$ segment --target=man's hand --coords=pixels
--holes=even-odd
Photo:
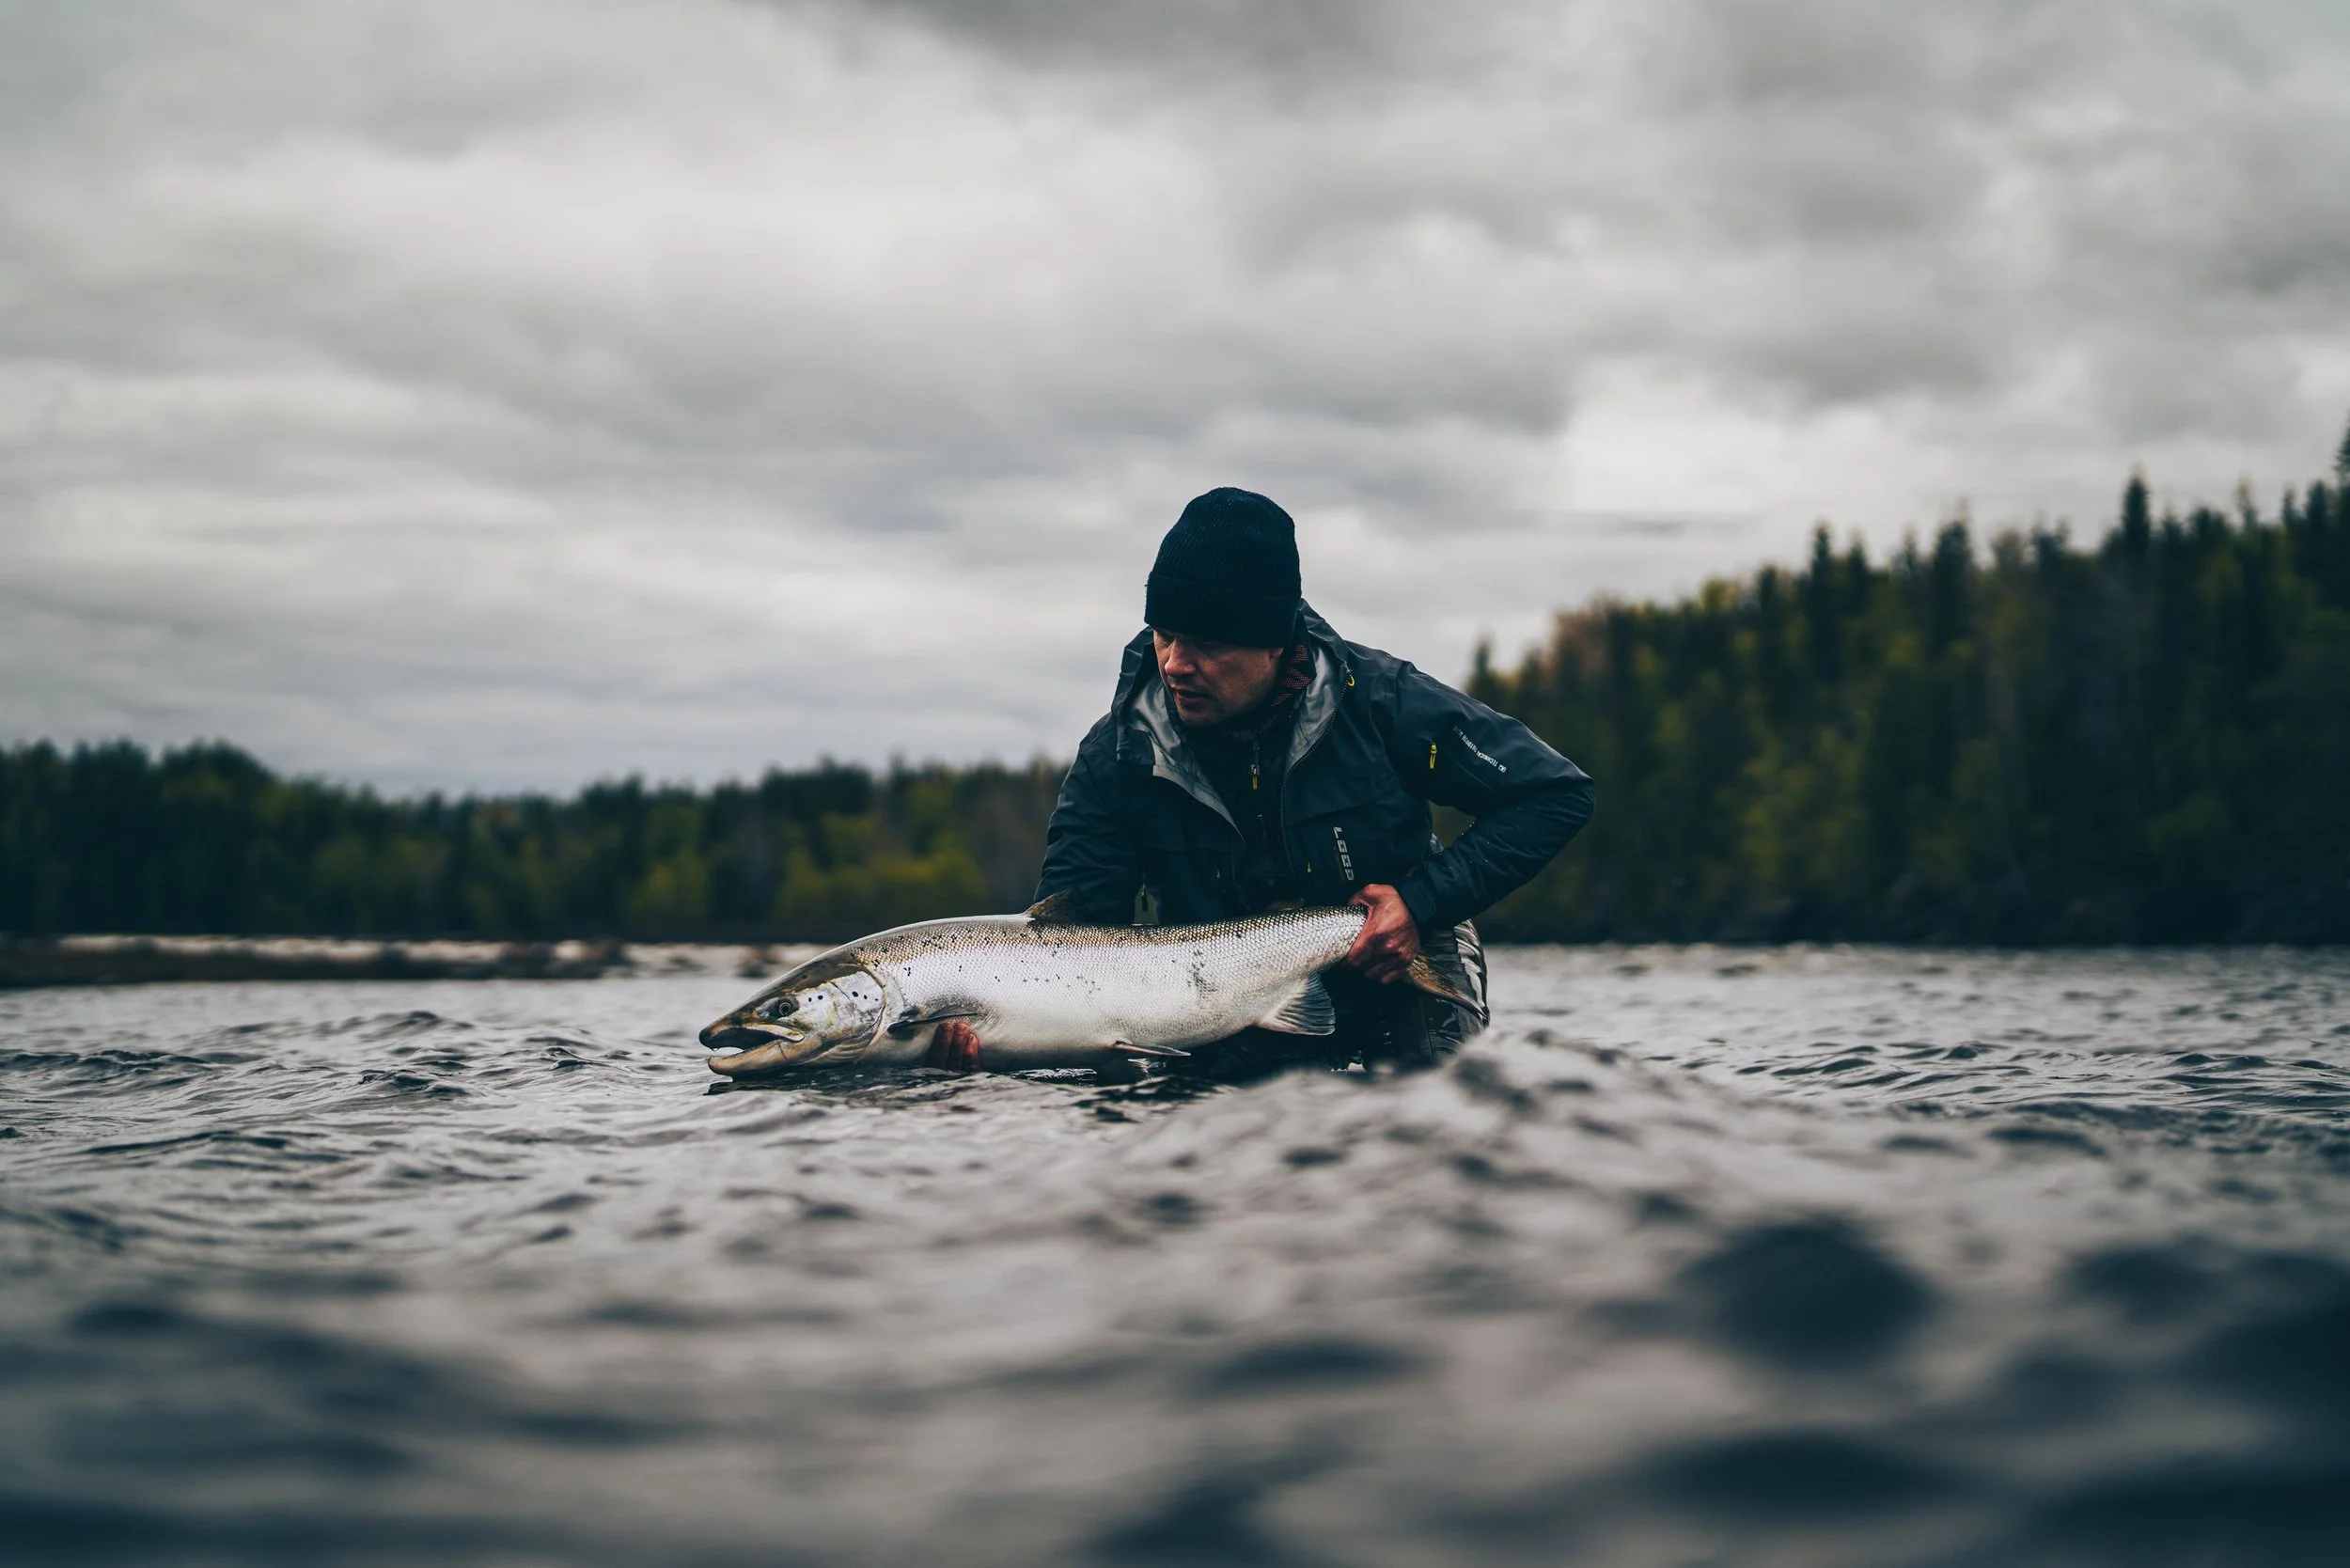
[[[1364,886],[1349,902],[1369,912],[1365,922],[1344,961],[1372,980],[1389,984],[1402,978],[1409,964],[1421,952],[1416,923],[1401,895],[1392,886],[1376,884]]]
[[[980,1042],[975,1027],[963,1018],[950,1018],[936,1026],[925,1060],[925,1066],[955,1072],[972,1073],[980,1071]]]

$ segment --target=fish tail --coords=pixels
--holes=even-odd
[[[1404,978],[1418,990],[1473,1011],[1479,1011],[1477,1003],[1449,983],[1439,973],[1423,953],[1415,957],[1406,967]]]

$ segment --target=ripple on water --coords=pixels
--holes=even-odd
[[[1180,1080],[954,1079],[917,1071],[807,1083],[712,1083],[690,1035],[743,989],[719,970],[586,982],[193,986],[17,996],[1,1034],[0,1538],[57,1562],[1771,1562],[1836,1565],[2326,1563],[2350,1560],[2349,956],[2320,952],[2034,954],[1618,949],[1498,951],[1496,1029],[1451,1069],[1410,1078],[1302,1076],[1240,1089]]]
[[[1712,1335],[1739,1353],[1784,1367],[1847,1368],[1873,1364],[1893,1351],[1927,1317],[1935,1302],[1931,1291],[1917,1274],[1838,1216],[1810,1216],[1744,1228],[1683,1271],[1679,1281]]]

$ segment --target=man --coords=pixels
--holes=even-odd
[[[1340,1029],[1326,1040],[1252,1029],[1194,1054],[1199,1069],[1222,1077],[1246,1076],[1302,1062],[1423,1064],[1447,1054],[1485,1024],[1483,957],[1471,917],[1531,878],[1572,839],[1593,811],[1593,782],[1526,729],[1386,653],[1343,640],[1303,602],[1292,519],[1266,496],[1223,487],[1193,499],[1163,541],[1146,588],[1147,629],[1129,645],[1109,713],[1084,738],[1049,824],[1038,900],[1065,893],[1080,918],[1105,923],[1194,923],[1300,905],[1355,904],[1368,916],[1342,970],[1328,977]],[[1474,1014],[1398,981],[1423,949],[1440,974],[1479,1005]],[[941,1028],[932,1060],[942,1066],[977,1067],[977,1038],[966,1028]],[[1448,848],[1431,831],[1430,802],[1459,808],[1477,821]]]

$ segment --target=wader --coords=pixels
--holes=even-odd
[[[1473,922],[1465,922],[1423,939],[1423,953],[1451,987],[1478,1002],[1473,1011],[1402,982],[1382,985],[1342,967],[1323,976],[1339,1015],[1339,1029],[1331,1036],[1301,1036],[1251,1027],[1227,1040],[1194,1048],[1192,1057],[1170,1064],[1171,1073],[1230,1082],[1251,1080],[1295,1068],[1344,1070],[1358,1063],[1370,1071],[1410,1072],[1438,1065],[1489,1023],[1484,954]]]

